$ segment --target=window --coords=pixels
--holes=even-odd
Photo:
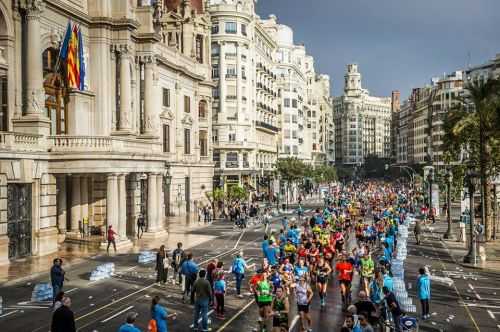
[[[284,131],[284,137],[285,139],[289,139],[290,137],[290,130],[286,129]]]
[[[190,97],[188,96],[184,96],[184,112],[186,113],[190,113]]]
[[[62,77],[62,73],[56,70],[55,66],[58,50],[49,47],[42,55],[43,71],[44,80],[43,84],[45,95],[45,114],[50,120],[50,135],[67,134],[67,104],[64,97],[66,89],[65,82]],[[0,88],[2,95],[0,96],[1,118],[2,123],[1,126],[6,129],[7,125],[7,84],[7,77],[6,72],[0,72]],[[119,117],[117,121],[119,124]]]
[[[203,55],[203,36],[201,35],[197,35],[196,38],[195,42],[196,46],[196,59],[198,63],[203,63],[204,58]]]
[[[236,78],[237,74],[237,70],[235,65],[229,64],[228,63],[226,70],[226,77]]]
[[[200,154],[203,157],[207,157],[208,155],[208,148],[207,135],[207,131],[201,131],[200,130],[199,135]]]
[[[298,146],[293,146],[293,153],[294,155],[298,155]]]
[[[298,106],[297,105],[297,101],[298,100],[294,99],[292,101],[292,106],[293,108],[297,108]]]
[[[5,71],[0,70],[0,131],[7,131],[8,129],[7,121],[8,117],[7,115],[8,105],[8,101],[7,96],[8,98],[7,79],[7,72]]]
[[[225,25],[225,32],[231,34],[236,34],[237,32],[237,26],[236,22],[226,22]]]
[[[211,55],[214,56],[219,56],[220,52],[220,46],[218,45],[219,44],[213,43],[211,49]]]
[[[284,107],[290,107],[290,100],[289,98],[285,98],[284,101]]]
[[[219,66],[218,64],[214,64],[213,66],[212,64],[212,78],[219,78]]]
[[[189,154],[191,153],[190,144],[191,139],[190,134],[190,129],[184,129],[184,154]]]
[[[219,32],[219,24],[217,21],[215,24],[214,22],[211,28],[211,33],[214,34],[218,34]]]
[[[236,133],[230,133],[228,136],[229,143],[230,142],[235,142],[236,140]]]
[[[170,107],[170,90],[166,88],[162,88],[163,103],[163,107]]]
[[[284,117],[284,122],[286,123],[290,123],[290,118],[291,118],[290,114],[285,114]]]
[[[226,98],[229,99],[236,99],[237,93],[237,89],[236,85],[227,85],[227,94]]]
[[[246,30],[247,26],[245,24],[241,24],[241,31],[242,35],[247,36],[247,28]]]
[[[242,78],[242,79],[246,80],[246,75],[245,66],[242,66],[241,70]]]
[[[170,128],[168,124],[164,124],[163,127],[163,152],[165,153],[169,153],[170,151]]]
[[[292,117],[292,123],[297,123],[297,115],[293,114]]]
[[[206,101],[205,100],[201,100],[199,103],[199,118],[202,119],[206,119],[208,115],[208,105]]]
[[[218,133],[218,129],[214,129],[212,133],[212,142],[215,143],[219,141]]]
[[[294,130],[292,132],[292,137],[293,139],[297,139],[297,132],[298,131]]]
[[[220,88],[216,87],[212,90],[212,94],[213,98],[219,98],[219,89]]]
[[[290,146],[286,145],[285,147],[284,145],[284,150],[285,154],[290,154],[291,152]]]

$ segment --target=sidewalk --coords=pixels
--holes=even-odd
[[[42,256],[35,256],[17,260],[5,266],[0,266],[0,285],[4,286],[17,283],[29,279],[48,273],[52,265],[53,259],[58,258],[62,258],[66,269],[72,266],[82,263],[99,255],[103,255],[107,252],[98,249],[95,245],[88,245],[63,243],[59,247],[59,251],[53,254]],[[118,250],[118,254],[130,254],[137,253],[142,250],[158,248],[162,243],[169,251],[175,249],[178,242],[182,242],[185,249],[199,245],[216,237],[211,235],[195,233],[197,231],[205,228],[209,226],[202,222],[198,223],[197,216],[192,215],[185,217],[169,217],[167,233],[165,236],[152,240],[129,238],[133,243],[133,247],[122,251]]]
[[[455,241],[457,240],[446,240],[442,238],[447,229],[447,225],[446,220],[442,220],[437,220],[435,224],[431,224],[426,227],[426,230],[430,232],[434,237],[440,239],[451,256],[456,263],[465,267],[485,270],[497,273],[500,273],[500,256],[493,254],[496,252],[500,252],[500,241],[493,241],[486,244],[486,262],[481,262],[478,255],[478,264],[475,265],[463,263],[463,258],[468,252],[469,234],[467,231],[467,239],[466,243]],[[452,227],[453,233],[456,238],[458,234],[458,223],[453,222]]]

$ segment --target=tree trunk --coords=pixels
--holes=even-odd
[[[485,236],[484,235],[485,241],[489,241],[491,239],[492,229],[491,218],[489,218],[487,213],[489,204],[488,199],[489,195],[488,190],[486,166],[486,143],[485,132],[484,134],[482,119],[480,119],[479,143],[480,153],[479,160],[480,158],[480,173],[481,185],[480,189],[481,193],[481,222],[484,226]]]

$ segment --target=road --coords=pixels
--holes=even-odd
[[[120,254],[115,256],[102,255],[89,258],[83,263],[71,267],[67,272],[68,281],[64,286],[65,292],[70,295],[78,331],[117,331],[119,326],[123,323],[127,312],[134,311],[139,313],[137,326],[145,331],[149,318],[151,298],[155,295],[159,295],[170,313],[177,312],[177,319],[169,322],[169,331],[188,331],[192,320],[192,307],[182,302],[180,286],[175,285],[159,286],[154,282],[156,277],[153,264],[137,264],[137,254]],[[253,227],[244,231],[236,230],[226,223],[218,222],[206,228],[190,231],[195,234],[216,236],[214,239],[189,249],[193,254],[199,264],[204,266],[212,257],[224,261],[225,269],[229,270],[235,252],[243,251],[248,264],[260,264],[262,256],[260,246],[263,235],[263,227]],[[4,303],[4,311],[0,318],[1,331],[41,331],[45,332],[50,330],[51,312],[50,303],[30,303],[31,294],[34,284],[48,281],[47,275],[12,286],[1,288]],[[211,331],[249,331],[257,325],[257,307],[249,293],[245,280],[243,292],[249,295],[242,299],[236,297],[232,275],[228,274],[228,293],[226,297],[226,319],[222,321],[212,318]],[[327,310],[320,311],[319,300],[315,298],[312,307],[315,331],[327,331],[341,324],[342,320],[340,301],[336,285],[332,281],[330,285]],[[89,281],[90,270],[105,262],[113,262],[116,267],[116,273],[112,278],[94,282]],[[296,323],[294,310],[289,320]],[[272,223],[275,230],[279,227],[277,220]],[[292,330],[297,331],[297,323]]]

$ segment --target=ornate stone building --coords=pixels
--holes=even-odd
[[[81,233],[96,234],[110,224],[119,234],[120,246],[130,245],[129,237],[134,236],[137,216],[142,213],[147,219],[147,236],[156,237],[165,233],[170,215],[185,215],[195,211],[195,205],[206,201],[205,193],[212,190],[213,168],[211,146],[212,93],[210,47],[210,19],[201,0],[167,0],[163,1],[133,0],[0,0],[0,264],[21,257],[56,252],[60,241],[81,237]],[[58,62],[58,52],[68,20],[81,26],[87,77],[84,91],[69,90]]]
[[[265,30],[255,11],[255,0],[211,0],[209,9],[212,22],[212,76],[217,86],[214,90],[213,108],[214,112],[213,133],[215,171],[215,185],[222,187],[238,184],[244,185],[251,191],[255,190],[261,193],[268,193],[271,188],[271,174],[277,158],[277,146],[280,128],[279,118],[277,77],[274,71],[275,54],[277,45],[274,39]]]
[[[345,79],[344,94],[334,99],[335,125],[335,151],[336,163],[351,166],[360,166],[364,163],[364,159],[370,155],[382,158],[390,158],[391,154],[391,97],[377,97],[371,96],[367,90],[362,88],[361,77],[356,64],[348,64]]]

